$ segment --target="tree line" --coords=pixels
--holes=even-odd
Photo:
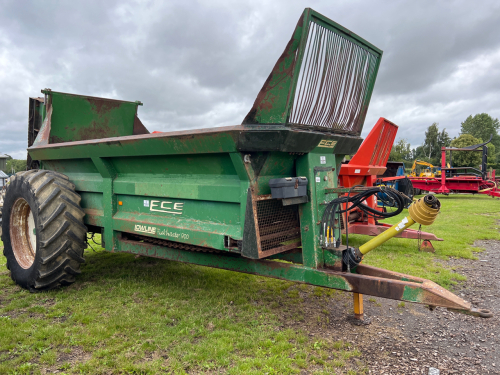
[[[458,137],[451,138],[445,128],[440,131],[438,123],[434,123],[426,129],[424,144],[413,149],[406,139],[400,139],[394,143],[389,159],[391,161],[400,161],[405,162],[406,167],[410,167],[415,159],[422,160],[437,166],[441,166],[441,147],[465,147],[484,142],[489,140],[491,135],[493,135],[492,141],[487,145],[488,149],[488,166],[497,170],[500,166],[500,148],[500,136],[498,132],[500,128],[500,121],[485,113],[468,116],[465,121],[461,123],[461,130]],[[478,167],[481,162],[482,152],[456,152],[452,154],[452,160],[450,161],[449,151],[446,156],[447,163],[451,163],[454,167]]]
[[[27,164],[27,160],[25,160],[13,159],[10,155],[6,154],[4,155],[7,156],[6,166],[4,170],[2,171],[9,175],[14,174],[21,171],[25,171],[26,169]]]

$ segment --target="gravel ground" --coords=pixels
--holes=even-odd
[[[452,259],[445,265],[458,267],[456,271],[467,276],[467,280],[452,291],[477,307],[492,310],[495,317],[484,319],[450,312],[440,307],[432,311],[422,305],[407,303],[403,306],[396,301],[364,296],[365,314],[371,321],[370,325],[358,326],[351,324],[349,317],[352,316],[352,296],[347,293],[341,293],[326,306],[329,313],[329,323],[324,325],[317,322],[324,311],[317,307],[319,298],[309,292],[300,294],[304,301],[302,314],[307,318],[299,320],[293,318],[293,312],[283,314],[283,327],[303,328],[312,336],[329,340],[344,340],[353,344],[362,352],[361,359],[349,362],[347,367],[357,369],[368,368],[370,374],[429,374],[429,367],[439,369],[439,374],[500,374],[500,279],[498,271],[500,267],[500,241],[477,241],[476,245],[487,250],[477,254],[479,260]]]

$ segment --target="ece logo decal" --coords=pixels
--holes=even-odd
[[[183,204],[185,203],[175,203],[167,201],[165,201],[151,200],[150,203],[149,207],[150,211],[155,212],[161,212],[168,213],[176,215],[181,215],[183,212]]]

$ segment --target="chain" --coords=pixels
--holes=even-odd
[[[417,250],[421,251],[420,250],[421,244],[422,241],[421,236],[421,225],[419,225],[419,228],[417,234]]]
[[[127,236],[128,237],[135,240],[142,241],[157,245],[162,246],[184,250],[193,251],[207,252],[212,253],[216,253],[220,251],[210,248],[192,245],[171,241],[154,238],[140,235],[132,234],[128,233]]]

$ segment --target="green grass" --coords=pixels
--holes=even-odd
[[[118,373],[213,373],[224,372],[230,374],[295,374],[304,369],[319,373],[345,373],[350,369],[359,374],[364,373],[355,363],[361,352],[342,341],[309,338],[306,331],[284,328],[278,314],[282,311],[303,304],[294,283],[220,270],[143,257],[136,259],[133,255],[108,253],[100,249],[96,252],[87,249],[82,274],[72,286],[56,291],[34,294],[21,289],[12,282],[5,267],[5,258],[0,258],[0,374],[37,374],[58,369],[66,374],[81,373],[101,374]],[[335,291],[303,285],[300,290],[314,295],[323,307]]]
[[[308,336],[306,325],[301,329],[285,328],[281,314],[286,311],[287,318],[299,323],[313,320],[316,325],[329,324],[328,305],[339,293],[332,290],[232,272],[125,254],[112,254],[99,249],[95,252],[88,249],[85,253],[86,262],[76,283],[67,288],[44,293],[32,294],[13,284],[5,265],[5,258],[0,256],[0,374],[35,374],[58,370],[60,374],[176,373],[279,374],[299,373],[303,370],[312,373],[366,374],[360,352],[352,345],[333,337],[329,339]],[[470,246],[477,239],[499,239],[496,222],[500,217],[498,200],[483,197],[451,196],[442,198],[442,212],[433,226],[425,229],[445,238],[445,242],[434,242],[436,254],[418,252],[415,240],[395,239],[370,253],[366,258],[367,263],[397,271],[428,278],[448,287],[461,277],[443,265],[448,256],[473,258],[475,249]],[[313,318],[303,310],[304,293],[317,301],[317,313]],[[351,244],[361,244],[370,237],[351,236]]]

